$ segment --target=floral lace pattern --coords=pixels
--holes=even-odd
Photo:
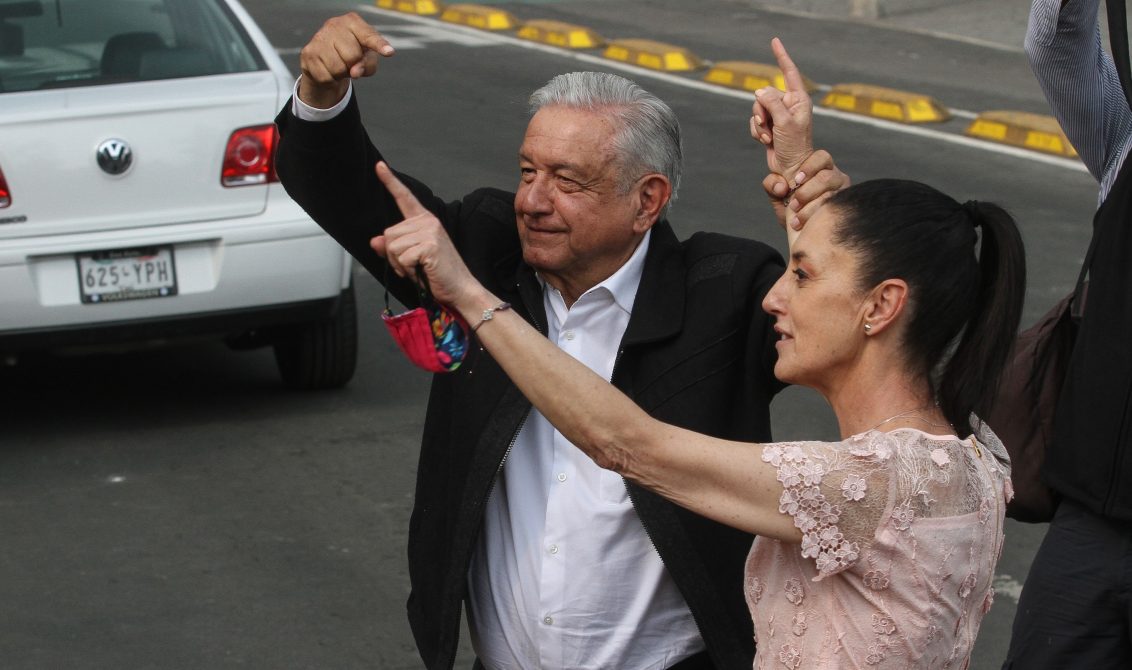
[[[757,537],[747,563],[745,589],[758,643],[755,668],[962,668],[968,658],[977,630],[993,599],[993,569],[1002,548],[1002,525],[1009,480],[1008,460],[996,436],[982,423],[980,429],[974,438],[939,437],[906,428],[884,433],[873,430],[836,443],[803,442],[763,446],[762,460],[774,469],[782,487],[778,511],[790,516],[802,535],[801,546]]]
[[[778,481],[783,484],[784,490],[780,498],[779,512],[791,515],[797,528],[803,532],[801,547],[802,556],[815,559],[821,573],[837,572],[856,561],[859,555],[857,544],[846,540],[836,527],[841,513],[840,507],[829,502],[820,487],[825,471],[825,465],[809,458],[804,450],[795,445],[785,446],[771,445],[764,448],[762,460],[778,468]],[[841,485],[842,495],[851,501],[863,499],[867,484],[863,479],[850,475]]]

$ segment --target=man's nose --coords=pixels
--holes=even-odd
[[[553,205],[550,196],[550,178],[538,174],[532,181],[523,185],[521,202],[523,212],[529,214],[536,214],[547,213],[553,210]]]

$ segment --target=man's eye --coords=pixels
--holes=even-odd
[[[533,179],[535,175],[535,170],[532,168],[521,167],[520,170],[521,178],[525,181],[529,181]]]
[[[800,268],[796,268],[791,271],[795,274],[798,281],[800,282],[809,278],[805,271]]]

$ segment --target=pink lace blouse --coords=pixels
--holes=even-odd
[[[868,431],[837,443],[809,442],[769,444],[763,448],[763,460],[775,466],[783,488],[779,511],[791,515],[804,537],[801,545],[757,537],[746,563],[745,591],[754,624],[757,669],[904,668],[966,668],[979,625],[992,603],[994,567],[1002,549],[1005,502],[1012,493],[1009,483],[1009,461],[1003,446],[986,425],[976,421],[977,435],[964,440],[904,428],[888,432]]]

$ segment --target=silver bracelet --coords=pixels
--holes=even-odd
[[[493,319],[496,312],[510,309],[511,305],[507,302],[502,302],[491,308],[486,309],[482,312],[480,321],[471,327],[472,332],[476,332],[483,324]]]

